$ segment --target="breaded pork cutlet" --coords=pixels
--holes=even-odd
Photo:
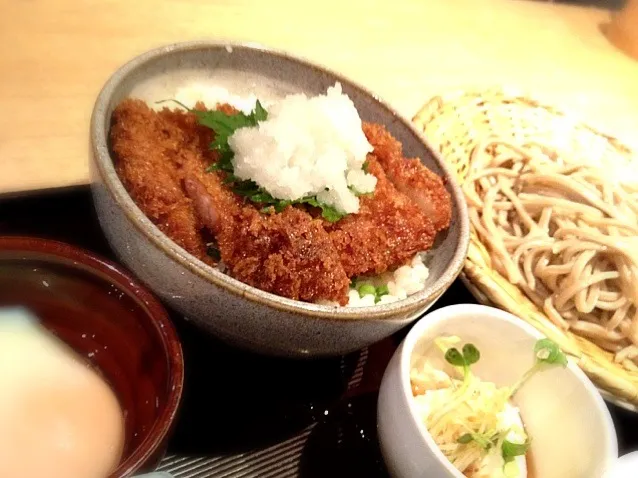
[[[340,262],[339,257],[321,221],[313,218],[306,212],[289,206],[279,214],[262,214],[253,204],[246,203],[222,184],[220,173],[204,173],[203,168],[192,165],[186,177],[185,184],[187,192],[193,200],[199,215],[215,235],[223,263],[228,267],[230,275],[243,282],[269,292],[292,299],[313,302],[321,300],[333,301],[345,305],[350,282]]]
[[[127,99],[120,103],[113,113],[112,126],[110,133],[111,147],[114,153],[116,170],[125,187],[135,202],[149,219],[174,241],[190,253],[209,263],[213,263],[206,253],[206,245],[200,233],[201,226],[189,199],[183,191],[179,169],[185,157],[198,154],[199,144],[183,132],[182,125],[173,123],[152,110],[143,101]]]
[[[215,264],[207,253],[207,243],[215,239],[223,262],[231,276],[249,285],[292,299],[313,302],[327,300],[346,305],[350,276],[378,274],[405,264],[418,252],[430,249],[437,232],[449,225],[451,208],[449,196],[441,179],[417,161],[403,158],[400,144],[381,126],[365,124],[364,131],[375,150],[368,157],[368,171],[378,178],[377,186],[371,195],[360,197],[360,211],[332,224],[315,216],[318,210],[289,206],[280,213],[261,213],[260,207],[235,194],[223,181],[223,173],[205,171],[218,158],[208,147],[214,135],[210,129],[200,126],[194,114],[176,110],[154,111],[141,101],[125,100],[114,111],[110,143],[116,158],[116,169],[126,188],[143,212],[165,233],[194,256],[210,264]],[[236,112],[232,107],[221,107],[227,115]]]
[[[427,250],[432,246],[436,232],[428,216],[409,198],[395,188],[388,178],[376,157],[371,153],[367,158],[369,172],[377,177],[377,183],[373,195],[360,197],[360,211],[356,214],[352,214],[333,224],[325,223],[333,243],[339,252],[342,264],[349,277],[361,275],[376,275],[405,264],[419,252]]]
[[[201,229],[205,227],[214,235],[223,261],[230,275],[243,282],[269,292],[293,299],[314,302],[321,300],[335,301],[343,305],[347,302],[349,280],[339,260],[339,256],[320,220],[314,219],[305,211],[289,207],[281,213],[271,215],[261,214],[255,206],[246,203],[222,184],[221,173],[208,173],[204,171],[214,158],[207,149],[210,142],[209,130],[199,126],[194,115],[177,111],[154,112],[141,102],[127,100],[115,109],[112,133],[113,150],[117,157],[117,169],[128,191],[144,212],[170,237],[197,257],[210,263]],[[188,210],[189,214],[186,218],[169,215],[177,207]],[[194,248],[189,241],[192,233],[198,240]],[[168,210],[170,221],[165,225]]]
[[[435,231],[438,232],[449,227],[451,219],[451,199],[442,178],[423,165],[419,159],[408,159],[403,156],[402,145],[381,125],[369,123],[363,123],[363,130],[368,140],[374,149],[373,154],[376,156],[388,177],[397,189],[412,199],[430,218],[434,226]]]

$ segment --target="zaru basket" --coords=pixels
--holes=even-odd
[[[616,139],[601,133],[551,106],[546,105],[521,95],[509,93],[499,89],[477,92],[463,92],[448,96],[435,96],[413,117],[413,122],[452,167],[461,185],[465,182],[471,167],[470,160],[473,149],[483,139],[496,136],[511,141],[535,141],[578,157],[595,154],[598,161],[632,161],[632,151]],[[461,277],[466,286],[480,303],[498,307],[516,315],[536,328],[556,343],[575,360],[608,400],[634,411],[638,411],[638,368],[633,362],[615,363],[613,354],[600,348],[588,339],[559,328],[519,289],[493,268],[490,254],[473,229],[468,254]]]

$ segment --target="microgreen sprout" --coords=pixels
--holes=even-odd
[[[456,441],[458,449],[454,454],[459,456],[477,451],[466,449],[473,446],[484,456],[490,453],[496,453],[503,458],[503,472],[506,477],[511,478],[519,476],[519,466],[515,458],[526,455],[530,447],[530,440],[523,429],[518,427],[501,429],[495,414],[504,407],[513,395],[534,375],[540,371],[559,366],[567,367],[568,359],[557,344],[546,338],[537,341],[533,346],[534,364],[513,387],[500,388],[484,402],[473,403],[474,394],[481,392],[480,381],[472,375],[470,367],[481,359],[481,355],[477,347],[470,343],[460,346],[458,336],[438,337],[434,342],[444,353],[445,360],[453,366],[463,370],[463,379],[461,385],[453,384],[453,391],[451,395],[440,408],[431,412],[428,418],[428,429],[436,431],[442,430],[450,421],[444,421],[444,417],[453,415],[460,405],[467,404],[469,408],[484,407],[483,413],[492,415],[492,420],[486,420],[479,423],[468,420],[456,421],[464,427]]]
[[[538,363],[550,365],[559,365],[566,367],[568,363],[567,357],[565,355],[556,344],[549,339],[545,338],[540,340],[535,344],[534,351]]]
[[[445,360],[452,365],[458,367],[462,367],[464,371],[464,376],[468,376],[470,371],[469,367],[477,362],[480,358],[480,352],[473,344],[469,343],[464,345],[461,353],[457,348],[453,347],[447,350],[445,354]]]
[[[504,463],[504,473],[509,476],[507,472],[510,467],[508,465],[515,461],[516,457],[525,455],[529,449],[530,445],[529,439],[522,443],[513,442],[505,438],[509,434],[510,430],[505,430],[491,436],[486,433],[478,433],[472,432],[464,434],[457,439],[457,443],[461,445],[467,445],[474,444],[486,452],[489,452],[492,448],[497,446],[500,441],[500,450]],[[515,473],[513,476],[517,476]]]
[[[510,396],[514,395],[530,378],[540,371],[553,367],[558,366],[566,367],[568,363],[567,357],[561,350],[558,345],[549,339],[546,338],[536,341],[534,348],[535,363],[511,389]]]
[[[446,361],[452,365],[459,367],[465,366],[466,364],[465,360],[463,356],[457,348],[450,348],[445,354]]]
[[[463,356],[468,366],[472,365],[479,361],[480,357],[480,353],[478,349],[472,344],[468,343],[463,346]]]
[[[480,360],[480,352],[473,344],[469,343],[464,345],[461,352],[455,347],[446,348],[449,343],[455,343],[448,340],[441,340],[436,344],[445,351],[445,360],[452,365],[463,369],[463,381],[461,386],[455,391],[454,398],[443,406],[442,408],[431,415],[431,422],[433,427],[457,406],[464,401],[466,393],[472,380],[472,375],[469,367]]]

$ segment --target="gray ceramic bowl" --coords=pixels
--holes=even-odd
[[[469,225],[463,194],[441,159],[412,126],[392,109],[363,88],[340,76],[308,62],[254,45],[234,45],[205,41],[170,45],[153,50],[134,59],[115,72],[98,96],[92,115],[90,132],[92,161],[93,195],[100,223],[109,242],[121,261],[165,301],[190,320],[219,337],[236,345],[263,353],[290,356],[329,356],[353,351],[385,338],[422,315],[452,283],[460,271],[467,251],[469,236]],[[129,196],[116,174],[108,146],[108,136],[112,111],[121,100],[131,95],[151,102],[171,97],[179,84],[197,81],[213,82],[237,95],[254,94],[266,102],[293,93],[321,94],[338,80],[357,108],[362,119],[383,124],[401,142],[408,157],[420,157],[428,167],[447,178],[453,205],[452,224],[447,233],[441,234],[430,257],[430,278],[424,290],[402,301],[386,305],[363,308],[339,308],[309,304],[280,297],[248,286],[199,261],[168,238],[146,217]]]

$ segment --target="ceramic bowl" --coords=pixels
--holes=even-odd
[[[125,446],[121,462],[111,478],[125,478],[135,472],[152,469],[162,457],[175,419],[182,395],[184,368],[181,346],[175,330],[162,305],[132,277],[115,264],[66,244],[33,238],[0,237],[0,307],[11,306],[25,307],[38,317],[46,327],[97,368],[112,387],[118,397],[125,416]]]
[[[476,305],[462,304],[441,308],[426,316],[414,326],[394,355],[383,377],[378,403],[378,427],[381,449],[391,474],[395,477],[463,478],[462,474],[454,468],[439,449],[420,418],[413,403],[410,379],[410,369],[422,357],[433,357],[433,365],[442,364],[440,351],[433,344],[433,339],[441,335],[457,335],[466,343],[474,343],[481,352],[481,359],[471,369],[478,378],[504,386],[514,384],[534,363],[533,349],[536,341],[544,336],[516,317],[499,309]],[[521,417],[532,442],[527,464],[533,472],[528,477],[559,478],[598,478],[614,464],[618,453],[615,429],[606,405],[593,384],[575,364],[570,362],[567,368],[554,368],[537,374],[518,391],[514,398],[514,405],[520,408]]]
[[[231,45],[212,42],[190,42],[158,48],[135,58],[115,72],[98,96],[93,112],[90,131],[94,201],[101,226],[109,242],[121,261],[156,293],[181,314],[222,339],[257,352],[288,356],[330,356],[354,351],[388,336],[420,316],[449,287],[460,271],[468,246],[468,219],[463,194],[441,159],[408,122],[366,90],[339,75],[302,60],[254,45]],[[242,283],[205,264],[189,254],[166,236],[145,216],[130,197],[117,176],[109,150],[108,137],[112,111],[122,99],[133,96],[151,102],[171,98],[177,87],[189,83],[205,83],[220,86],[237,95],[255,94],[260,99],[271,101],[293,93],[320,94],[338,81],[353,101],[363,120],[381,123],[401,142],[408,157],[420,157],[427,166],[446,178],[453,205],[452,226],[438,240],[431,255],[430,278],[425,290],[397,303],[365,308],[338,308],[299,302],[267,293]]]

